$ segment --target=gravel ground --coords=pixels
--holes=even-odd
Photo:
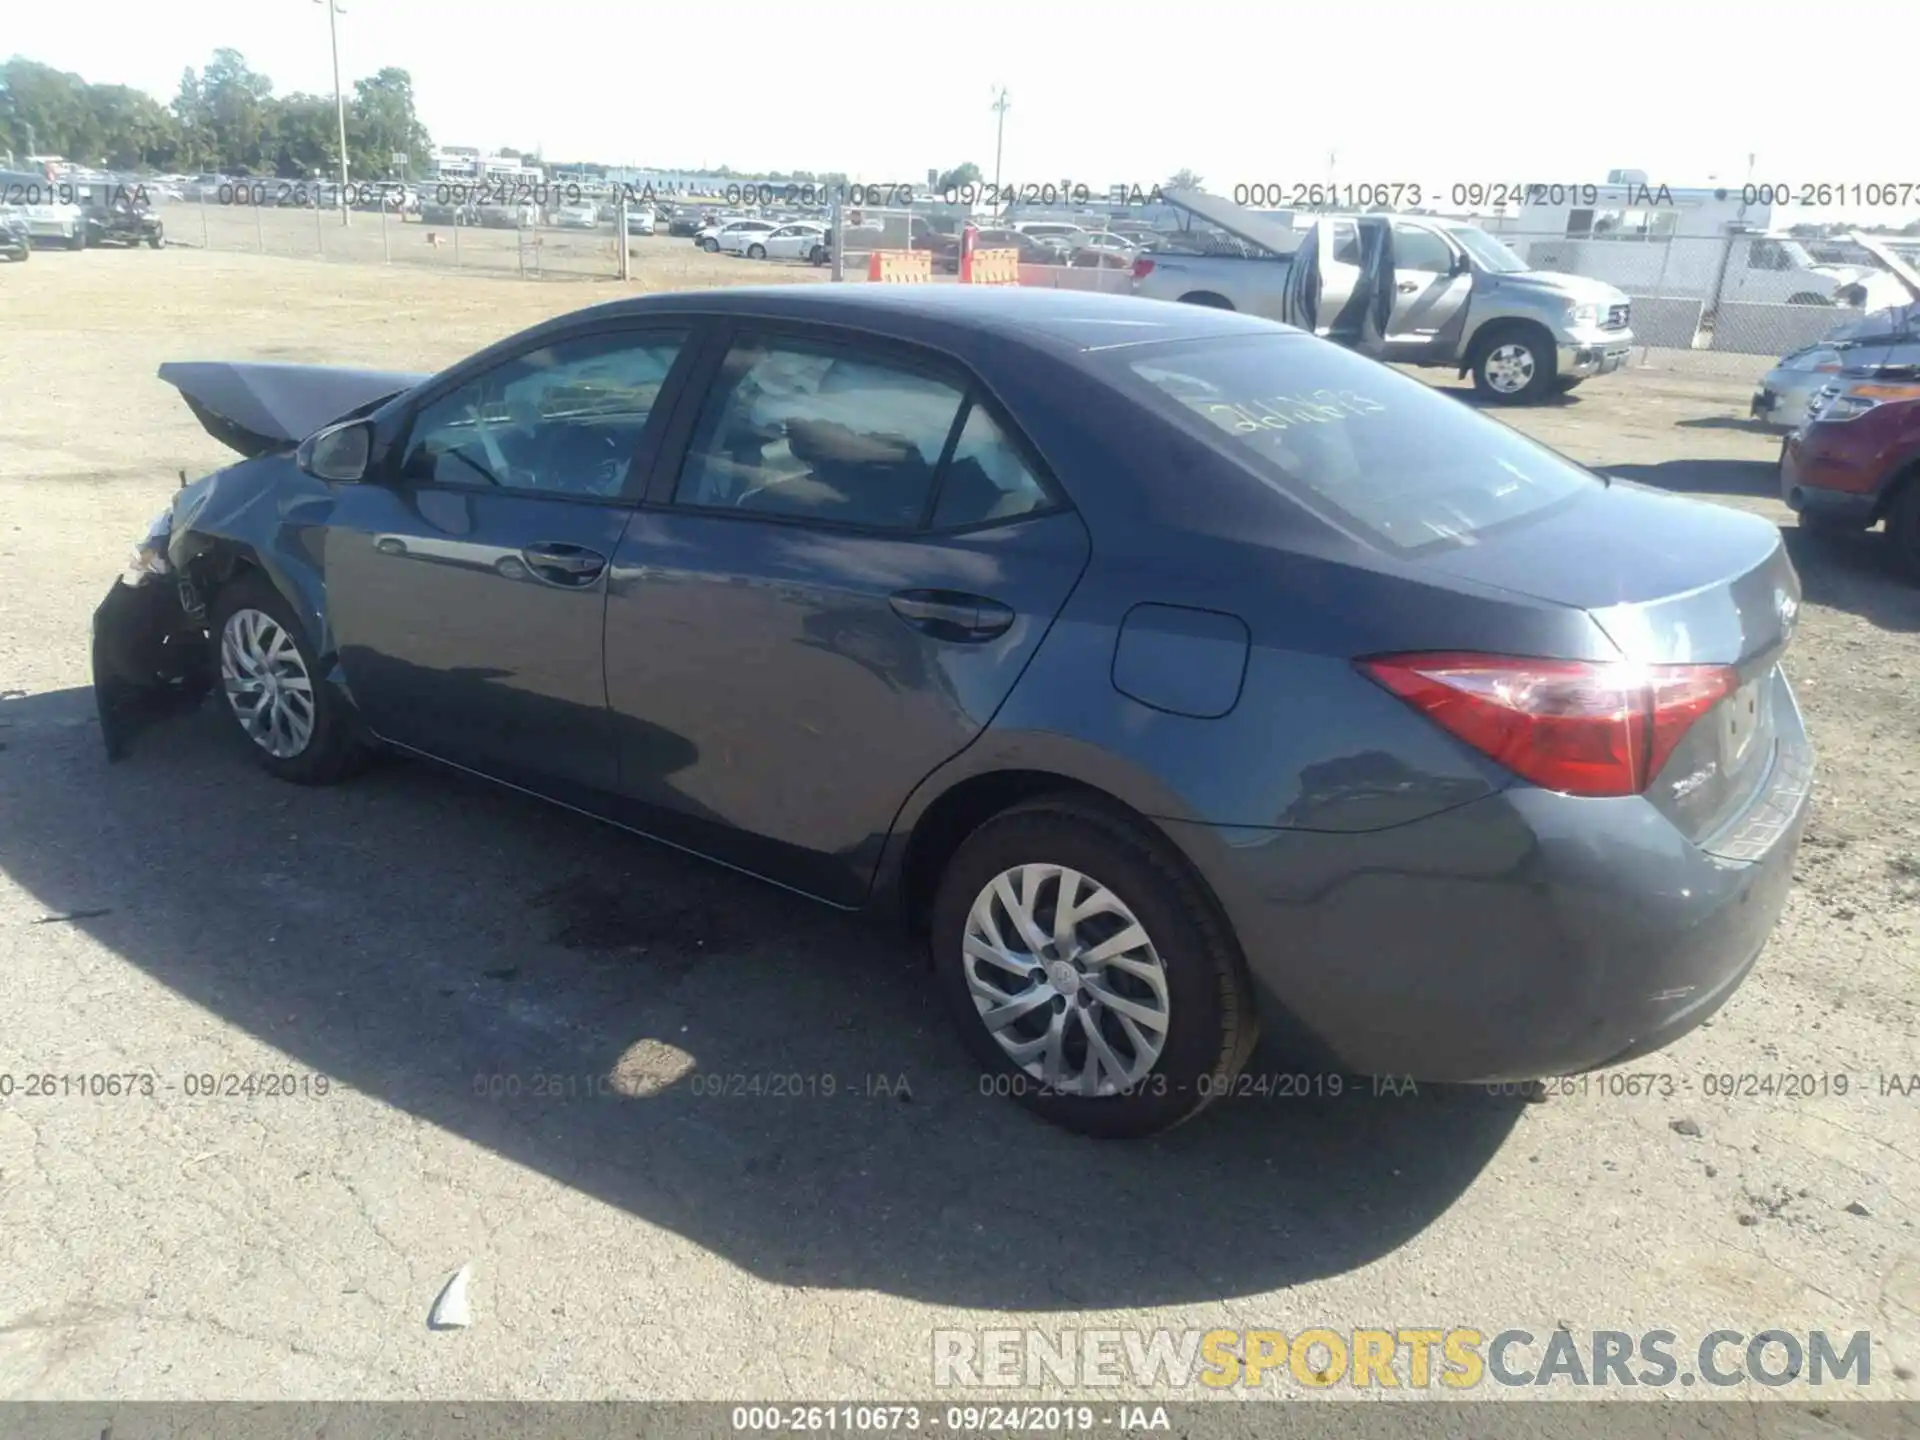
[[[1163,1140],[1130,1146],[1079,1141],[986,1097],[894,937],[531,801],[417,765],[389,764],[353,784],[312,793],[273,783],[233,751],[211,708],[166,724],[110,770],[90,710],[87,619],[134,539],[177,484],[227,457],[152,373],[165,358],[265,358],[433,368],[544,316],[622,292],[616,283],[559,285],[171,249],[39,256],[0,275],[0,998],[0,1277],[0,1398],[857,1398],[931,1395],[934,1329],[1420,1326],[1675,1330],[1873,1332],[1871,1383],[1827,1398],[1920,1396],[1920,1101],[1882,1078],[1918,1073],[1920,594],[1891,577],[1875,537],[1820,546],[1791,531],[1809,602],[1791,666],[1822,760],[1821,780],[1793,897],[1758,971],[1713,1023],[1631,1070],[1664,1077],[1638,1096],[1575,1090],[1536,1103],[1469,1092],[1230,1102]],[[1771,486],[1774,443],[1743,424],[1747,386],[1727,378],[1630,371],[1512,421],[1593,466],[1784,520]],[[28,1097],[24,1077],[116,1071],[157,1076],[155,1095]],[[448,1274],[473,1263],[472,1328],[432,1332],[427,1311]],[[1707,1095],[1709,1075],[1823,1076],[1814,1094]],[[776,1073],[806,1077],[800,1097],[712,1096],[712,1079]],[[197,1079],[291,1073],[294,1096],[196,1095]],[[1273,1374],[1258,1394],[1318,1393]],[[716,260],[712,281],[768,272]],[[1806,1393],[1746,1384],[1738,1399]]]

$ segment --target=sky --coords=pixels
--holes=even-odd
[[[1726,0],[1420,0],[1344,0],[1337,6],[1282,0],[728,0],[546,0],[516,7],[479,0],[340,0],[342,83],[394,64],[412,72],[421,114],[437,143],[539,149],[546,156],[666,169],[841,170],[864,181],[924,183],[926,169],[974,161],[991,180],[995,162],[994,87],[1008,89],[1001,179],[1021,184],[1060,180],[1148,186],[1188,167],[1221,195],[1237,184],[1370,183],[1448,190],[1455,182],[1587,183],[1623,167],[1645,171],[1651,184],[1831,183],[1905,186],[1909,201],[1891,208],[1847,203],[1848,219],[1897,220],[1920,215],[1920,156],[1902,87],[1866,80],[1880,54],[1906,75],[1920,30],[1920,0],[1850,0],[1836,30],[1789,8]],[[0,49],[171,100],[183,69],[231,46],[284,92],[333,88],[323,0],[115,0],[89,7],[8,0]]]

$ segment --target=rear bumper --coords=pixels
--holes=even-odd
[[[1269,1033],[1278,1031],[1290,1061],[1349,1072],[1459,1083],[1568,1075],[1647,1054],[1692,1029],[1726,1001],[1752,967],[1786,902],[1814,765],[1795,709],[1784,718],[1767,779],[1729,831],[1708,839],[1716,854],[1690,842],[1642,798],[1579,799],[1521,786],[1413,824],[1355,835],[1168,825],[1215,890],[1242,941]]]

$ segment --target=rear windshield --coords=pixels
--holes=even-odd
[[[1275,488],[1375,543],[1402,551],[1469,543],[1481,532],[1543,511],[1605,482],[1507,427],[1403,374],[1336,346],[1282,333],[1112,351],[1146,398],[1204,423],[1221,448],[1246,459]]]

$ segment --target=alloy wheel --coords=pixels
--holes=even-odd
[[[220,653],[222,679],[229,705],[249,739],[278,759],[292,759],[305,751],[313,735],[315,708],[312,679],[293,637],[271,615],[256,609],[236,609],[223,626]]]
[[[1489,387],[1502,394],[1515,394],[1525,389],[1534,379],[1536,364],[1534,356],[1529,347],[1512,341],[1494,347],[1487,357],[1485,371]]]
[[[1075,869],[1049,864],[1023,864],[1001,872],[980,891],[970,910],[963,937],[963,963],[968,987],[982,1023],[1014,1065],[1058,1094],[1090,1097],[1111,1096],[1140,1085],[1160,1058],[1169,1034],[1170,1006],[1165,967],[1143,925],[1116,893]]]

